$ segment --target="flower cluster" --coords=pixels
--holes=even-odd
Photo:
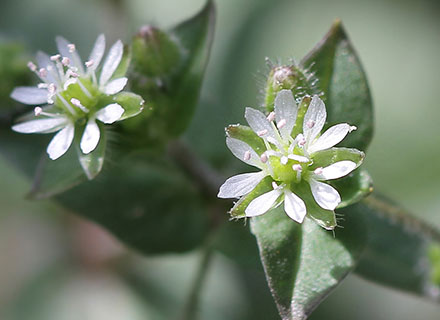
[[[334,125],[321,134],[327,116],[324,102],[316,95],[312,97],[304,97],[298,107],[290,90],[282,90],[276,95],[274,110],[267,117],[260,111],[250,108],[246,108],[245,117],[252,130],[246,130],[247,134],[228,136],[226,141],[229,148],[237,158],[261,170],[257,172],[241,174],[231,177],[221,186],[218,196],[222,198],[242,198],[235,206],[244,205],[244,217],[259,216],[284,202],[284,212],[297,223],[302,223],[308,213],[313,217],[320,216],[318,211],[331,212],[334,217],[333,211],[341,202],[341,195],[326,181],[340,178],[349,174],[361,164],[365,154],[355,149],[333,148],[346,137],[345,136],[357,128],[346,123]],[[320,224],[329,229],[333,229],[336,224]]]
[[[32,116],[25,116],[22,121],[11,128],[15,131],[22,133],[52,133],[57,132],[47,147],[47,153],[52,160],[58,159],[67,152],[73,141],[78,141],[80,152],[86,155],[94,151],[99,144],[104,128],[99,122],[103,124],[111,124],[139,114],[143,110],[144,101],[140,96],[127,92],[122,92],[127,83],[127,79],[124,75],[124,48],[122,43],[119,39],[110,49],[101,67],[100,65],[105,53],[105,35],[100,35],[95,42],[94,47],[87,61],[83,63],[74,44],[61,37],[56,37],[56,42],[59,53],[51,56],[39,51],[36,57],[38,66],[32,62],[28,62],[28,67],[37,75],[41,82],[37,87],[16,87],[10,97],[22,103],[36,106]],[[74,140],[75,135],[80,138]]]

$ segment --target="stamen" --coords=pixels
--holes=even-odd
[[[77,83],[77,79],[75,78],[71,78],[69,79],[65,82],[63,86],[64,90],[67,90],[68,87],[73,84]]]
[[[55,95],[56,89],[56,85],[54,83],[50,83],[48,86],[48,92],[53,95],[54,93]]]
[[[306,124],[309,129],[310,127],[310,129],[314,127],[315,123],[315,121],[311,120],[306,123],[308,124]]]
[[[288,158],[286,156],[282,156],[280,160],[281,164],[286,165],[288,161]]]
[[[47,74],[47,70],[45,68],[41,68],[39,71],[39,76],[42,78],[46,78],[48,73]]]
[[[37,68],[37,67],[33,62],[29,61],[27,65],[30,70],[34,72],[36,72]]]
[[[293,166],[292,164],[292,168],[294,171],[301,172],[302,172],[302,168],[300,164],[294,164]]]
[[[68,66],[70,63],[70,59],[67,57],[63,57],[61,61],[61,62],[63,65],[64,66]]]
[[[81,89],[87,97],[91,98],[93,97],[91,93],[88,90],[82,83],[80,79],[78,77],[78,83]]]
[[[283,128],[286,124],[287,123],[286,118],[285,120],[284,118],[280,120],[277,124],[278,129],[279,129]]]
[[[85,66],[88,68],[92,67],[94,64],[94,60],[92,59],[90,60],[85,62]]]
[[[298,134],[297,138],[296,138],[298,145],[302,147],[306,144],[306,140],[303,135],[304,134]]]
[[[272,111],[272,113],[271,111],[267,117],[267,120],[271,122],[274,121],[275,117],[275,112]]]
[[[260,160],[264,163],[266,163],[268,161],[268,157],[266,153],[265,152],[260,156]]]
[[[72,106],[65,100],[63,96],[58,93],[57,96],[68,110],[72,115],[77,116],[77,113],[73,107],[72,109]]]
[[[35,107],[34,110],[35,117],[36,116],[42,115],[41,114],[43,110],[41,107]]]
[[[257,135],[261,137],[262,136],[266,135],[268,132],[268,130],[266,129],[260,131],[259,132],[258,130]]]
[[[83,106],[79,100],[75,98],[72,98],[70,101],[73,105],[81,109],[83,112],[87,113],[90,111],[84,106]]]
[[[350,134],[351,132],[357,130],[357,127],[355,126],[350,126],[349,130]]]
[[[246,151],[244,154],[244,161],[246,161],[250,160],[251,156],[251,155],[250,151]]]
[[[273,189],[277,189],[278,187],[277,183],[274,181],[273,180],[272,185]]]
[[[61,57],[61,55],[59,54],[57,54],[52,56],[51,55],[50,60],[56,62],[54,61],[58,61]]]
[[[321,175],[323,172],[323,168],[321,167],[319,167],[315,169],[314,172],[316,175]]]
[[[67,47],[70,53],[71,53],[75,52],[76,48],[75,44],[68,44]]]

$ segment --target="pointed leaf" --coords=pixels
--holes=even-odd
[[[333,25],[328,33],[308,55],[301,62],[302,66],[311,68],[319,80],[318,85],[320,89],[324,92],[324,99],[327,109],[328,116],[327,121],[329,126],[333,124],[344,123],[357,126],[358,130],[350,134],[340,145],[354,147],[361,150],[366,150],[371,140],[373,132],[373,118],[372,101],[366,77],[357,55],[343,28],[341,21],[337,20]]]
[[[344,225],[345,229],[338,229],[333,237],[333,233],[325,230],[307,217],[302,224],[298,224],[287,217],[282,208],[278,207],[262,216],[251,219],[251,229],[257,239],[260,254],[270,289],[277,305],[280,314],[283,320],[304,320],[317,306],[339,283],[354,267],[363,247],[363,228],[357,217],[347,216]]]

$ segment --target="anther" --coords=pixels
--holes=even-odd
[[[262,136],[266,135],[268,132],[268,130],[266,129],[262,130],[261,130],[257,132],[257,135],[261,137]]]
[[[279,129],[283,128],[286,124],[287,123],[286,118],[285,120],[284,118],[280,120],[277,124],[278,129]]]
[[[92,67],[94,63],[93,59],[90,60],[85,62],[85,66],[88,68]]]
[[[39,116],[42,112],[44,110],[40,107],[36,107],[35,106],[34,111],[35,116]]]
[[[246,161],[250,160],[251,156],[251,155],[250,151],[246,151],[244,154],[244,161]]]
[[[323,172],[323,168],[321,167],[319,167],[315,169],[314,172],[316,175],[321,175]]]
[[[271,111],[267,117],[267,120],[271,122],[274,121],[275,117],[275,114],[272,110],[272,113]]]
[[[288,157],[284,156],[282,156],[280,160],[281,164],[286,165],[288,162]]]
[[[28,63],[27,65],[30,70],[34,72],[37,70],[37,66],[32,62],[28,62]]]
[[[84,106],[83,106],[79,100],[75,98],[72,98],[70,101],[73,105],[79,108],[84,112],[88,113],[90,111]]]
[[[301,147],[305,145],[306,141],[303,135],[301,134],[299,134],[296,139],[299,146],[301,146]]]
[[[43,78],[47,77],[47,70],[45,68],[41,68],[39,71],[39,75],[42,79]]]
[[[67,47],[70,53],[71,53],[75,52],[76,48],[77,47],[73,44],[68,44]]]
[[[292,168],[294,171],[301,172],[302,170],[302,168],[300,164],[294,164],[293,166],[292,164]]]
[[[274,181],[273,180],[272,185],[273,189],[277,189],[278,187],[277,183]]]
[[[59,54],[57,54],[50,57],[51,62],[52,61],[58,61],[61,57],[61,55]]]
[[[350,134],[353,130],[354,131],[358,129],[357,128],[356,126],[350,126],[349,129]]]
[[[52,95],[55,93],[56,89],[56,85],[54,83],[50,83],[48,86],[48,92]]]
[[[63,57],[61,61],[61,62],[63,65],[64,66],[68,66],[70,63],[70,59],[67,57]]]
[[[309,120],[306,124],[308,128],[313,128],[315,124],[315,121],[311,120]]]
[[[264,153],[260,156],[260,160],[264,163],[266,163],[268,161],[268,157],[266,153]]]

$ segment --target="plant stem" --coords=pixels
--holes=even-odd
[[[178,320],[195,320],[198,318],[200,294],[203,288],[203,285],[213,257],[213,252],[212,239],[208,239],[206,244],[202,252],[202,255],[199,267],[197,271],[196,276],[194,283],[193,283],[183,310],[182,315]]]

